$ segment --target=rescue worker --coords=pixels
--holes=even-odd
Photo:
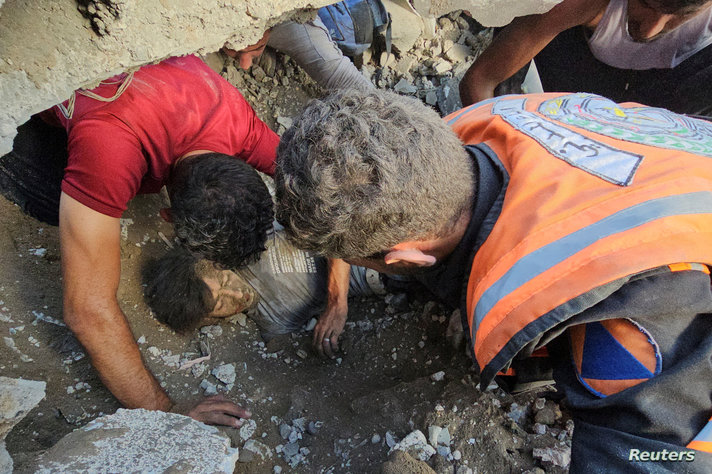
[[[277,154],[277,217],[296,246],[387,273],[410,273],[461,312],[483,389],[501,372],[545,345],[553,358],[555,383],[565,396],[575,422],[571,472],[651,472],[659,471],[712,472],[712,424],[712,295],[708,265],[712,265],[712,126],[706,122],[635,104],[619,104],[591,94],[547,94],[494,98],[454,113],[443,120],[417,100],[378,90],[359,94],[346,91],[313,101],[283,136]]]

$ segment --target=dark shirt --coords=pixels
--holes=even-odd
[[[498,216],[501,206],[494,205],[503,199],[505,173],[499,162],[493,159],[494,153],[490,148],[482,144],[474,146],[465,146],[472,159],[476,186],[472,208],[472,216],[465,234],[453,252],[446,258],[416,276],[417,279],[444,302],[454,308],[458,308],[463,298],[473,255],[489,234]]]

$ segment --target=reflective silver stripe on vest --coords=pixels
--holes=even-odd
[[[502,276],[486,290],[476,304],[474,318],[476,329],[498,302],[534,278],[600,240],[615,234],[627,231],[659,219],[678,215],[701,214],[712,214],[712,192],[708,191],[697,192],[653,199],[622,210],[531,252],[521,258]]]

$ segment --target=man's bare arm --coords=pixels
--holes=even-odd
[[[120,234],[119,219],[103,215],[85,206],[62,192],[60,203],[60,239],[62,258],[64,297],[64,321],[77,337],[89,355],[102,381],[115,397],[126,407],[168,411],[172,408],[205,423],[226,425],[236,427],[241,425],[240,419],[251,416],[248,411],[222,397],[211,397],[193,406],[173,407],[170,399],[144,365],[138,348],[125,316],[119,307],[116,295],[120,279]]]
[[[327,287],[328,295],[326,309],[319,318],[314,330],[313,345],[320,355],[334,358],[339,348],[338,342],[346,321],[348,312],[348,298],[350,275],[350,265],[341,259],[329,259],[328,264],[328,283]]]
[[[564,0],[547,13],[527,16],[517,18],[499,33],[492,43],[477,59],[463,77],[460,83],[460,94],[463,106],[465,106],[493,97],[495,86],[510,77],[527,64],[555,37],[564,30],[579,25],[587,25],[596,19],[607,5],[608,0]]]
[[[60,237],[63,277],[64,319],[86,350],[105,385],[125,407],[164,410],[170,409],[171,402],[156,380],[145,367],[127,321],[118,304],[116,294],[120,279],[120,232],[119,219],[100,214],[63,193],[60,200]]]

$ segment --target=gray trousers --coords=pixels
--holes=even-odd
[[[336,90],[352,88],[370,88],[374,87],[341,51],[331,38],[326,27],[318,17],[314,20],[306,23],[286,22],[272,28],[267,45],[288,55],[316,82],[325,89]]]

